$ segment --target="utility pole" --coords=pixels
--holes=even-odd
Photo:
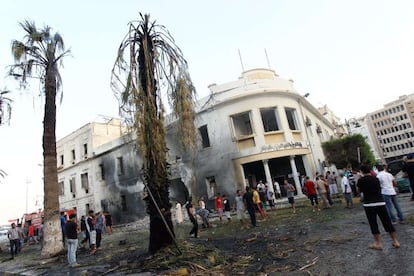
[[[357,152],[358,162],[359,166],[361,163],[361,158],[360,147],[357,147]]]
[[[28,194],[29,184],[32,182],[28,179],[26,179],[26,207],[25,211],[26,209],[25,214],[29,213],[28,212]]]

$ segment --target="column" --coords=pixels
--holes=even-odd
[[[242,180],[241,184],[243,184],[238,188],[243,192],[244,192],[246,188],[247,185],[248,187],[248,183],[246,183],[246,180],[244,172],[243,164],[240,164],[239,166],[240,170],[241,180]]]
[[[284,134],[285,141],[292,141],[293,138],[292,133],[292,132],[289,127],[286,116],[285,109],[281,107],[279,108],[278,106],[277,111],[277,115],[280,120],[281,130],[283,130]]]
[[[309,176],[311,179],[315,174],[315,170],[312,165],[314,164],[308,160],[311,158],[309,157],[311,153],[310,154],[304,155],[302,157],[303,162],[305,170],[305,175]]]
[[[275,194],[274,191],[272,179],[270,172],[269,166],[268,164],[268,160],[266,159],[264,160],[262,160],[264,167],[265,174],[266,180],[267,186],[268,184],[268,188],[273,194],[273,195]]]
[[[303,195],[301,185],[299,179],[297,170],[294,158],[296,156],[291,156],[289,157],[292,173],[295,185],[297,191],[297,195],[299,196]]]

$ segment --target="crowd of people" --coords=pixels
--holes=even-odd
[[[110,213],[101,211],[96,213],[92,210],[89,210],[87,216],[82,216],[79,222],[76,213],[70,214],[68,220],[65,213],[61,211],[61,217],[60,217],[63,239],[63,243],[67,245],[67,256],[69,265],[73,267],[79,266],[76,260],[76,253],[79,248],[87,248],[90,254],[94,254],[101,247],[102,237],[102,233],[112,234],[112,217]]]
[[[374,240],[369,248],[379,250],[383,249],[377,219],[379,218],[386,232],[388,232],[392,240],[392,245],[396,248],[400,247],[394,225],[398,223],[405,223],[403,213],[397,199],[396,181],[393,175],[389,173],[384,165],[376,165],[375,170],[369,166],[361,166],[359,170],[353,169],[345,170],[339,174],[339,182],[335,172],[327,171],[325,175],[317,173],[313,178],[306,176],[301,176],[300,181],[302,192],[308,197],[313,212],[320,212],[322,208],[330,209],[333,204],[332,197],[343,197],[346,208],[353,209],[354,197],[361,198]],[[224,194],[217,193],[214,198],[214,211],[207,208],[204,196],[199,197],[197,201],[193,201],[191,197],[185,204],[186,213],[193,226],[189,234],[197,239],[199,229],[198,220],[201,219],[201,228],[208,228],[212,226],[209,220],[213,211],[221,223],[224,219],[227,223],[232,223],[231,211],[234,211],[242,229],[253,227],[257,227],[258,215],[262,221],[268,218],[267,210],[275,208],[277,199],[285,195],[293,213],[296,214],[295,197],[297,193],[296,186],[292,184],[287,176],[281,186],[276,180],[272,187],[260,181],[253,187],[247,186],[244,191],[237,190],[232,205],[229,197]],[[61,223],[63,245],[67,247],[67,258],[70,266],[78,266],[76,259],[76,253],[79,248],[88,248],[90,254],[94,254],[101,246],[103,233],[112,234],[112,216],[107,212],[96,212],[90,210],[87,216],[82,216],[78,222],[77,213],[73,213],[68,216],[62,211],[60,219]],[[23,231],[21,225],[13,223],[7,235],[10,241],[10,250],[12,259],[19,253],[25,240],[30,244],[42,243],[43,235],[43,223],[36,230],[32,224],[27,224],[27,232]],[[414,154],[403,169],[413,188],[414,185]],[[180,202],[177,202],[175,208],[175,218],[178,223],[182,223],[184,219]]]
[[[400,243],[398,242],[394,225],[398,223],[405,224],[404,216],[397,199],[396,181],[393,175],[389,173],[384,165],[377,165],[374,169],[369,166],[361,166],[359,170],[355,169],[344,170],[337,176],[335,172],[328,171],[323,175],[318,173],[313,177],[301,176],[300,181],[302,191],[308,198],[313,212],[319,212],[323,209],[330,209],[334,203],[332,198],[342,198],[346,208],[353,209],[355,199],[362,202],[375,243],[369,245],[370,249],[382,250],[382,244],[377,219],[378,217],[392,240],[392,245],[396,248],[400,248]],[[268,215],[266,211],[275,208],[276,200],[285,195],[293,213],[296,213],[295,196],[298,192],[287,176],[282,185],[275,183],[272,189],[261,181],[254,187],[247,186],[244,191],[237,189],[234,199],[234,203],[230,205],[230,198],[217,192],[214,198],[214,210],[208,210],[203,195],[198,199],[197,206],[194,207],[191,197],[185,204],[188,216],[193,225],[190,235],[198,238],[198,217],[202,222],[201,227],[208,228],[211,224],[209,220],[214,212],[219,221],[223,221],[223,213],[228,223],[232,223],[231,212],[232,210],[240,223],[242,229],[252,227],[257,227],[258,218],[265,221]],[[414,155],[412,155],[412,178],[414,183]],[[183,221],[183,216],[175,215],[180,218],[179,224]]]
[[[12,259],[19,254],[24,247],[29,245],[36,244],[42,244],[43,240],[43,222],[35,228],[33,224],[29,222],[23,227],[21,223],[12,223],[10,228],[8,232],[8,236],[10,244],[10,251]]]
[[[79,221],[76,213],[70,213],[69,216],[64,212],[60,212],[60,221],[63,246],[67,248],[67,252],[68,264],[71,266],[78,266],[76,259],[76,253],[78,249],[84,248],[88,248],[90,254],[94,254],[101,246],[102,236],[103,233],[112,234],[112,217],[110,213],[106,212],[100,212],[94,213],[94,211],[90,210],[87,216],[82,216]],[[10,251],[12,259],[20,253],[24,245],[40,244],[41,248],[43,247],[43,222],[35,227],[31,222],[26,222],[26,227],[22,228],[21,224],[12,223],[7,235],[10,243]]]

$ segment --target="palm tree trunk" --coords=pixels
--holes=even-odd
[[[173,228],[171,213],[170,211],[171,207],[169,200],[168,183],[168,179],[166,183],[157,189],[151,188],[150,189],[157,203],[159,210],[157,209],[153,201],[150,198],[148,204],[148,208],[150,219],[150,228],[149,251],[150,253],[154,253],[163,247],[173,244],[174,240],[173,235],[174,235]],[[163,217],[162,219],[159,211],[160,210]]]
[[[57,255],[64,249],[63,247],[59,211],[59,191],[57,171],[56,142],[56,136],[55,132],[56,126],[56,75],[52,64],[46,71],[44,120],[43,139],[44,174],[44,213],[45,217],[44,228],[44,243],[41,255],[44,257],[49,257]]]

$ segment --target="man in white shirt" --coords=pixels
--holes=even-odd
[[[257,185],[257,190],[261,190],[260,189],[264,190],[265,189],[265,185],[263,183],[261,179]]]
[[[346,202],[346,208],[353,208],[352,194],[352,190],[348,179],[347,176],[343,175],[345,174],[343,173],[340,174],[341,178],[341,188],[345,198]]]
[[[275,192],[275,198],[277,199],[281,198],[281,191],[279,183],[275,180],[274,184]]]
[[[19,252],[20,244],[20,235],[15,223],[12,223],[11,225],[11,229],[9,229],[7,235],[10,242],[10,250],[12,260]]]
[[[378,171],[377,178],[379,179],[381,186],[381,192],[384,200],[386,204],[386,207],[393,224],[397,224],[397,220],[392,210],[394,206],[397,213],[400,223],[404,223],[404,218],[396,196],[396,192],[394,187],[396,186],[396,182],[394,176],[388,172],[384,170],[384,165],[376,165]]]
[[[244,227],[248,228],[247,222],[245,222],[246,217],[245,213],[245,209],[243,199],[243,195],[241,191],[239,190],[236,191],[235,202],[235,207],[237,214],[237,218],[239,219],[241,226],[242,229],[244,229]]]

